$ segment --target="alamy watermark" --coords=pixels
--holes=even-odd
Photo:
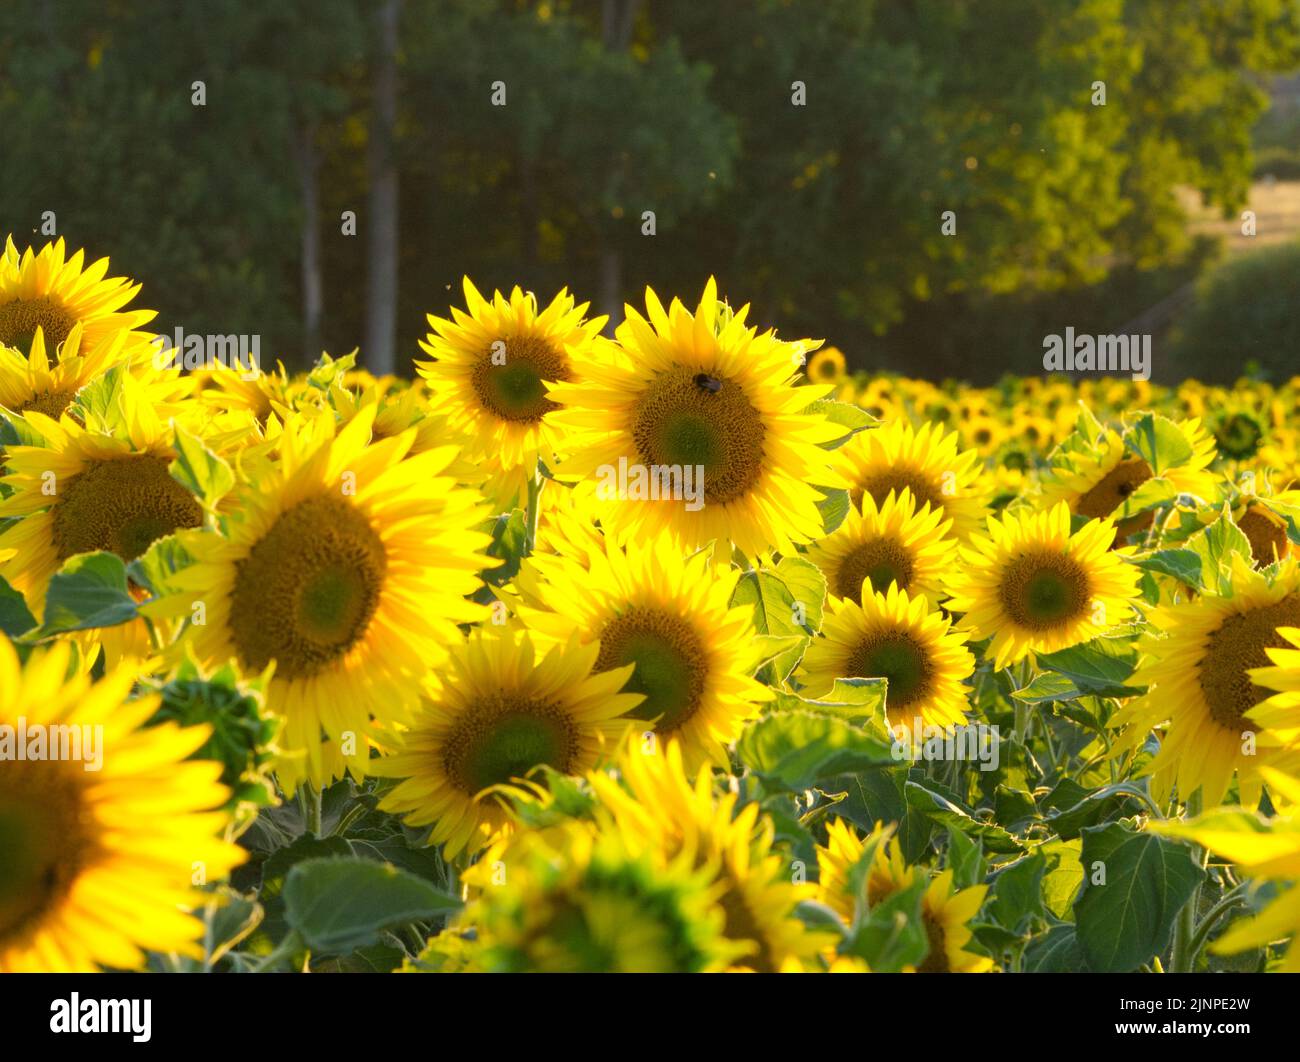
[[[1043,368],[1050,372],[1129,372],[1134,380],[1149,380],[1151,372],[1152,338],[1150,334],[1130,335],[1076,335],[1072,327],[1067,326],[1063,335],[1053,334],[1043,337]]]
[[[703,464],[689,465],[647,465],[629,462],[626,457],[620,457],[617,467],[604,463],[596,469],[600,479],[596,494],[601,500],[684,501],[685,511],[698,512],[704,505],[704,468]]]
[[[925,723],[920,716],[912,718],[911,725],[901,723],[890,727],[894,740],[890,751],[896,761],[971,761],[978,762],[980,771],[997,771],[1000,760],[999,726],[980,723],[946,727]]]
[[[242,380],[251,381],[260,376],[260,352],[261,338],[259,334],[188,334],[178,325],[172,337],[157,334],[152,341],[155,348],[153,359],[154,368],[160,371],[177,368],[191,371],[224,369],[239,372]]]
[[[16,724],[0,724],[0,762],[13,761],[62,761],[81,762],[85,771],[98,772],[103,766],[103,727],[99,724],[52,724],[28,724],[26,716],[19,716]]]

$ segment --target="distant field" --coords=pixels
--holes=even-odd
[[[1241,211],[1225,220],[1217,210],[1204,206],[1196,192],[1190,189],[1182,189],[1179,194],[1189,214],[1189,226],[1194,233],[1217,234],[1223,236],[1230,253],[1240,253],[1297,238],[1300,234],[1300,181],[1263,181],[1253,184],[1248,202],[1241,210],[1253,210],[1256,215],[1256,237],[1248,239],[1241,235]]]

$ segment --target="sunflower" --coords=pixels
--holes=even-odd
[[[959,451],[958,435],[930,422],[916,429],[906,420],[896,419],[881,427],[861,432],[833,454],[836,469],[851,485],[851,500],[858,505],[862,495],[869,493],[879,507],[884,505],[890,493],[900,494],[907,488],[917,505],[930,508],[952,522],[952,534],[962,540],[977,529],[985,513],[985,493],[979,456],[974,450]]]
[[[366,772],[370,715],[381,725],[404,721],[418,697],[421,678],[461,636],[457,624],[484,618],[487,610],[464,599],[481,585],[477,573],[493,563],[481,552],[491,540],[475,528],[483,518],[480,496],[457,487],[443,472],[456,451],[445,447],[407,457],[415,431],[369,445],[374,410],[367,409],[339,430],[331,413],[291,419],[279,439],[279,461],[260,466],[258,475],[233,492],[237,502],[224,535],[209,531],[182,533],[182,542],[196,562],[173,577],[174,592],[141,608],[152,619],[190,619],[184,638],[201,665],[236,660],[244,674],[257,674],[276,664],[267,692],[269,710],[285,719],[282,745],[305,759],[285,758],[279,769],[280,782],[291,791],[306,777],[319,786],[349,770],[358,778]]]
[[[1266,947],[1275,942],[1291,938],[1277,972],[1300,973],[1300,819],[1295,813],[1300,803],[1300,778],[1264,766],[1259,773],[1278,804],[1286,806],[1286,812],[1266,821],[1253,811],[1231,812],[1220,808],[1189,821],[1174,819],[1147,823],[1151,831],[1190,840],[1239,866],[1249,877],[1274,885],[1274,892],[1258,915],[1238,921],[1209,945],[1209,950],[1217,954],[1232,954]]]
[[[491,972],[609,972],[672,973],[714,972],[725,969],[743,948],[721,934],[726,917],[718,901],[723,886],[710,878],[708,868],[696,868],[686,852],[669,861],[657,861],[649,851],[633,854],[617,830],[594,830],[570,820],[555,830],[521,832],[498,844],[462,876],[477,895],[452,932],[474,928],[474,968]]]
[[[846,519],[833,533],[808,547],[805,554],[825,574],[830,594],[860,604],[864,587],[881,594],[894,584],[914,597],[922,596],[935,606],[943,596],[941,584],[956,555],[957,543],[950,535],[953,520],[944,518],[942,510],[932,510],[927,503],[918,508],[909,488],[904,488],[899,496],[890,491],[881,503],[864,491],[859,507],[851,504]]]
[[[1233,554],[1231,597],[1203,594],[1195,600],[1167,606],[1152,616],[1157,630],[1143,640],[1145,657],[1132,682],[1150,687],[1148,695],[1128,703],[1113,719],[1112,725],[1127,727],[1116,749],[1137,748],[1154,728],[1169,721],[1158,753],[1147,768],[1162,799],[1176,785],[1180,799],[1185,801],[1200,787],[1204,806],[1219,804],[1236,772],[1243,804],[1255,805],[1260,795],[1259,767],[1271,765],[1277,734],[1264,727],[1254,711],[1270,694],[1255,681],[1252,670],[1269,667],[1269,650],[1286,648],[1287,641],[1277,628],[1300,626],[1300,563],[1291,558],[1270,573],[1256,571],[1239,555]],[[1276,703],[1264,715],[1269,724],[1296,727],[1294,708],[1279,712]]]
[[[509,830],[510,818],[502,797],[531,771],[544,765],[564,774],[579,774],[594,767],[603,750],[629,729],[627,714],[640,703],[639,695],[620,692],[631,673],[631,666],[599,673],[595,668],[600,647],[572,642],[539,653],[529,632],[494,630],[490,627],[478,629],[450,655],[437,685],[429,690],[398,751],[373,763],[373,773],[402,780],[385,797],[381,808],[404,817],[409,826],[432,826],[429,844],[445,844],[444,855],[450,859],[463,850],[473,854]]]
[[[0,639],[0,842],[0,972],[88,972],[103,967],[134,969],[143,966],[145,950],[201,957],[202,922],[186,913],[208,897],[191,885],[197,868],[208,882],[222,878],[245,858],[240,847],[219,838],[230,819],[221,809],[230,793],[219,781],[220,763],[187,760],[208,738],[207,726],[181,728],[170,722],[146,727],[159,702],[155,695],[128,700],[135,671],[119,667],[95,683],[83,672],[67,677],[72,647],[64,643],[34,652],[23,667],[9,641]],[[12,742],[38,734],[66,736],[71,757],[18,760]]]
[[[1288,533],[1288,520],[1285,511],[1274,507],[1274,499],[1250,498],[1242,501],[1233,508],[1233,520],[1249,542],[1256,568],[1268,566],[1297,552],[1296,547],[1290,540]],[[1277,501],[1289,504],[1293,510],[1300,498],[1300,493],[1292,491],[1279,495]]]
[[[694,867],[708,869],[712,880],[720,887],[717,901],[725,912],[723,935],[745,949],[731,968],[763,972],[801,970],[805,963],[814,963],[830,941],[827,934],[807,928],[795,915],[797,904],[816,895],[814,885],[794,882],[790,861],[773,849],[775,826],[754,802],[736,812],[737,792],[714,798],[712,769],[703,765],[691,783],[684,769],[681,746],[675,739],[665,743],[634,738],[628,741],[617,760],[618,778],[601,771],[587,776],[605,813],[633,851],[649,850],[670,863],[685,855]]]
[[[1111,518],[1142,485],[1154,478],[1155,473],[1146,459],[1130,449],[1124,437],[1110,429],[1103,429],[1099,437],[1094,438],[1099,425],[1088,414],[1080,417],[1079,435],[1088,437],[1089,445],[1058,456],[1043,483],[1042,496],[1045,507],[1063,501],[1068,504],[1070,512],[1091,519]],[[1196,419],[1180,421],[1177,425],[1190,450],[1184,461],[1163,470],[1160,474],[1178,493],[1212,501],[1217,498],[1218,478],[1209,470],[1216,457],[1214,440]],[[1155,512],[1151,509],[1116,521],[1116,542],[1152,527]]]
[[[120,420],[111,425],[97,424],[95,430],[86,429],[66,414],[57,422],[33,410],[22,417],[31,432],[44,443],[7,449],[8,474],[0,480],[14,492],[0,502],[0,517],[20,517],[0,537],[0,549],[14,547],[15,555],[0,567],[0,574],[23,593],[31,613],[41,617],[50,580],[63,563],[75,554],[108,550],[128,562],[144,554],[153,542],[182,529],[199,527],[204,517],[200,501],[168,471],[175,456],[171,428],[161,423],[128,376],[123,382]],[[102,643],[110,666],[125,654],[144,658],[150,651],[148,631],[141,619],[124,625],[99,629],[90,636],[95,644]]]
[[[678,736],[690,768],[707,759],[725,768],[728,763],[726,746],[737,740],[744,724],[773,693],[754,679],[752,608],[729,606],[739,569],[716,569],[706,549],[687,559],[665,538],[646,546],[631,542],[623,549],[606,540],[602,550],[589,554],[582,563],[569,558],[537,556],[527,563],[541,574],[535,593],[543,609],[520,608],[524,624],[559,641],[575,636],[583,643],[600,642],[597,672],[635,665],[625,690],[645,696],[641,704],[629,714],[648,723],[663,737]]]
[[[846,360],[844,354],[837,347],[827,346],[819,350],[809,359],[805,370],[808,380],[815,383],[838,384],[845,378]]]
[[[835,598],[829,599],[820,638],[813,639],[800,663],[799,680],[814,697],[830,691],[836,678],[887,678],[886,711],[890,727],[910,728],[918,718],[924,726],[947,727],[964,723],[967,699],[964,681],[973,673],[975,661],[963,634],[951,628],[951,620],[930,606],[924,597],[913,598],[892,583],[885,593],[863,591],[862,604]]]
[[[36,251],[29,246],[20,256],[10,236],[0,257],[0,345],[18,348],[21,353],[29,349],[39,333],[47,347],[57,352],[79,324],[88,349],[119,332],[132,332],[152,320],[157,314],[149,310],[122,311],[141,289],[124,277],[106,278],[109,262],[105,257],[85,268],[82,249],[67,259],[62,238]]]
[[[868,908],[911,886],[917,874],[926,874],[925,869],[907,866],[891,829],[878,827],[865,841],[848,824],[836,819],[828,825],[828,844],[817,848],[821,900],[847,920],[852,919],[857,900],[850,886],[853,866],[862,858],[869,843],[877,843],[871,868],[865,876],[865,900]],[[990,958],[965,950],[974,935],[968,925],[982,906],[989,887],[983,884],[956,890],[951,868],[933,876],[922,897],[922,917],[929,945],[928,955],[915,972],[980,973],[992,971],[994,964]]]
[[[1292,750],[1300,749],[1300,627],[1278,626],[1276,633],[1282,644],[1268,647],[1265,651],[1270,662],[1269,666],[1250,669],[1247,674],[1257,687],[1276,692],[1248,713],[1250,718],[1265,729],[1260,742]]]
[[[547,393],[547,384],[574,378],[576,363],[588,357],[607,318],[584,319],[589,303],[580,304],[564,289],[541,311],[536,296],[515,287],[508,298],[498,290],[488,302],[466,276],[463,285],[468,313],[452,307],[452,321],[428,315],[432,333],[419,345],[434,360],[416,363],[416,368],[429,385],[431,412],[446,417],[452,430],[464,433],[468,441],[466,458],[491,464],[495,471],[493,493],[500,507],[508,509],[522,494],[540,459],[553,467],[564,436],[548,413],[559,407]]]
[[[951,577],[949,609],[964,615],[959,624],[974,640],[993,638],[988,650],[998,670],[1023,659],[1032,652],[1053,652],[1090,640],[1131,617],[1138,592],[1139,570],[1125,561],[1130,550],[1111,551],[1115,526],[1107,520],[1091,520],[1072,534],[1069,508],[1063,502],[1045,511],[1008,512],[988,520],[988,536],[977,536],[962,551],[964,563]]]
[[[808,343],[787,343],[745,326],[748,305],[734,313],[718,302],[715,282],[710,278],[694,315],[676,298],[666,312],[654,292],[646,289],[649,322],[630,306],[617,334],[621,350],[580,361],[572,379],[549,385],[550,398],[564,407],[550,418],[574,433],[568,444],[573,455],[559,466],[562,478],[580,480],[578,489],[600,500],[600,521],[620,536],[648,539],[671,533],[688,551],[721,539],[752,555],[793,551],[793,543],[810,541],[823,533],[818,486],[840,486],[821,444],[842,438],[846,430],[808,408],[830,390],[824,385],[795,386],[794,381]]]

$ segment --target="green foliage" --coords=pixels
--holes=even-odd
[[[1300,348],[1300,316],[1295,311],[1300,302],[1300,242],[1290,242],[1231,259],[1204,279],[1198,290],[1195,302],[1178,326],[1169,355],[1181,375],[1194,376],[1212,383],[1233,383],[1248,360],[1257,364],[1261,373],[1281,383],[1296,372],[1296,350]]]

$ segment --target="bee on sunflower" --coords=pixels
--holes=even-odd
[[[666,311],[652,290],[646,292],[648,320],[629,305],[617,334],[619,349],[575,362],[573,378],[549,384],[549,398],[563,407],[549,417],[571,433],[568,457],[556,470],[561,479],[576,480],[578,491],[597,500],[600,522],[618,537],[648,540],[671,534],[687,552],[714,542],[731,543],[750,556],[793,551],[795,543],[810,542],[823,534],[819,487],[842,486],[821,444],[842,440],[846,430],[808,408],[832,389],[824,385],[796,386],[795,379],[810,342],[789,343],[745,325],[749,306],[734,312],[718,301],[715,282],[710,278],[694,314],[676,298]],[[609,488],[616,469],[643,470],[651,479],[675,470],[680,479],[702,468],[702,491],[650,500]],[[716,552],[721,560],[731,556],[725,549]]]

